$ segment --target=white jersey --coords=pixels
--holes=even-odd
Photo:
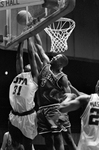
[[[35,92],[37,91],[38,87],[38,86],[33,80],[33,78],[30,72],[24,72],[15,77],[10,86],[9,95],[10,103],[12,108],[15,112],[19,112],[20,113],[28,111],[34,108],[35,105],[34,100]],[[28,115],[22,116],[15,115],[11,112],[10,111],[9,118],[12,124],[13,125],[21,130],[22,133],[27,137],[31,139],[32,139],[37,135],[37,131],[36,116],[36,112],[34,111],[33,113]]]
[[[92,93],[91,98],[81,118],[81,132],[80,139],[79,141],[77,150],[99,150],[99,96],[97,94],[93,94]]]

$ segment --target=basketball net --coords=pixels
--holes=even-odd
[[[49,36],[51,40],[51,47],[50,52],[59,53],[66,51],[68,48],[67,39],[68,41],[68,39],[75,27],[75,23],[72,19],[66,18],[60,18],[60,19],[56,21],[44,29],[45,31]]]

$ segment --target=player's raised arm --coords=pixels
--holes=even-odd
[[[38,51],[38,54],[41,59],[41,60],[45,66],[47,63],[50,63],[50,59],[49,58],[45,52],[42,46],[37,44],[36,43],[36,47]]]
[[[39,34],[35,34],[37,35],[34,35],[34,40],[35,44],[38,44],[42,46],[42,42]]]
[[[50,60],[48,56],[47,56],[43,48],[41,39],[39,35],[40,34],[38,34],[34,36],[35,45],[37,49],[38,54],[40,58],[44,65],[45,64],[50,62]]]
[[[38,71],[41,71],[43,64],[43,63],[41,59],[38,54],[36,44],[38,44],[42,46],[42,42],[40,37],[39,34],[35,34],[37,35],[33,35],[35,36],[31,38],[33,39],[35,46],[35,53],[36,51],[35,56],[36,62],[38,67]]]
[[[31,68],[31,72],[34,79],[35,77],[37,83],[38,71],[37,64],[35,58],[35,46],[32,39],[30,38],[28,39],[27,40],[27,45],[28,53],[29,61]]]
[[[18,75],[20,73],[23,72],[23,42],[21,43],[19,43],[17,51],[16,60],[16,71]]]

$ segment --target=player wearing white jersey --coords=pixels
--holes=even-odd
[[[19,74],[15,77],[10,86],[9,95],[10,102],[12,109],[12,110],[9,115],[9,131],[11,135],[12,139],[12,143],[14,143],[13,141],[20,143],[24,145],[25,150],[32,150],[33,147],[32,144],[34,138],[37,134],[36,116],[36,112],[34,108],[35,106],[34,98],[35,96],[35,92],[37,91],[38,87],[37,83],[38,79],[38,74],[37,65],[35,60],[34,47],[33,43],[30,38],[27,41],[28,48],[28,52],[30,67],[28,64],[25,70],[23,68],[23,43],[19,43],[16,60],[16,64],[17,74]]]
[[[36,112],[34,108],[35,106],[34,97],[38,87],[37,83],[33,81],[33,78],[30,72],[24,72],[15,77],[13,81],[10,86],[10,103],[13,109],[10,114],[10,120],[12,124],[13,125],[21,130],[22,133],[27,137],[32,139],[37,135],[36,124]],[[27,112],[27,114],[27,115],[26,115],[22,115],[23,112]],[[20,113],[19,116],[17,113]],[[30,115],[28,115],[28,114],[32,114]],[[20,116],[21,113],[21,118]],[[16,113],[16,116],[15,114]]]
[[[92,94],[89,102],[81,118],[81,134],[78,146],[78,150],[99,150],[99,96],[96,94]]]
[[[73,95],[69,95],[68,100],[64,101],[60,106],[60,110],[63,112],[68,112],[73,111],[83,106],[85,108],[83,113],[81,117],[81,131],[80,138],[78,143],[77,150],[99,150],[99,80],[96,85],[96,92],[95,94],[87,95],[82,95],[73,100],[71,100]]]

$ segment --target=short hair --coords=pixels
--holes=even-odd
[[[63,68],[64,67],[68,65],[68,57],[67,59],[66,55],[62,54],[62,56],[61,63],[63,64]]]

